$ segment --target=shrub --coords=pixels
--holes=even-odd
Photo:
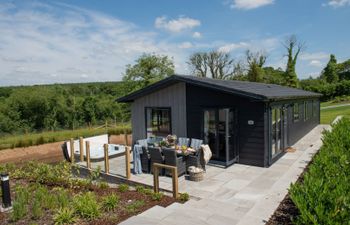
[[[332,131],[325,131],[323,139],[323,145],[318,153],[314,158],[312,163],[309,167],[303,178],[303,182],[301,182],[291,185],[290,192],[291,198],[301,213],[295,221],[296,224],[344,224],[345,221],[350,221],[350,159],[350,120],[343,119],[334,125]]]
[[[98,183],[98,187],[101,189],[105,189],[109,188],[109,184],[107,183],[108,182],[102,181]]]
[[[100,215],[100,206],[97,201],[95,194],[91,192],[87,192],[87,193],[74,196],[73,200],[73,204],[74,208],[79,215],[83,218],[90,219],[98,218]]]
[[[56,200],[56,207],[59,208],[66,208],[68,206],[70,198],[69,199],[69,195],[67,191],[62,189],[60,189],[59,189],[56,194],[55,192]]]
[[[118,190],[121,192],[125,192],[129,190],[129,186],[126,184],[121,184],[118,186]]]
[[[16,190],[16,197],[14,201],[12,206],[13,208],[12,212],[10,216],[11,221],[15,222],[21,219],[27,215],[27,207],[29,200],[29,192],[23,187],[17,187]]]
[[[157,193],[153,192],[151,195],[152,200],[156,201],[160,201],[162,198],[164,194],[159,192]]]
[[[144,194],[145,193],[145,189],[144,186],[141,185],[137,185],[135,188],[138,193],[140,193]]]
[[[152,195],[153,191],[153,190],[149,188],[145,188],[144,190],[144,194],[148,195]]]
[[[41,200],[37,199],[34,199],[34,201],[32,207],[32,219],[37,220],[35,219],[39,219],[42,216],[43,212],[41,204]]]
[[[188,201],[190,196],[189,195],[188,193],[180,193],[179,198],[180,201],[184,202]]]
[[[103,207],[106,211],[110,211],[115,209],[117,206],[119,202],[119,196],[116,195],[116,194],[113,194],[109,195],[103,198],[102,202],[103,206]]]
[[[56,214],[54,214],[53,219],[55,225],[71,224],[75,222],[76,222],[75,214],[74,210],[66,207],[58,210]]]
[[[126,208],[127,212],[132,213],[136,212],[140,207],[144,206],[144,204],[145,204],[143,200],[137,200],[127,205]]]

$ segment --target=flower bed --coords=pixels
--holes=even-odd
[[[133,188],[126,185],[122,184],[115,188],[111,188],[108,184],[99,178],[99,171],[93,171],[87,179],[81,179],[72,176],[72,164],[64,163],[53,165],[31,162],[19,168],[12,165],[0,165],[0,171],[10,171],[11,183],[10,181],[13,203],[13,210],[9,213],[0,213],[0,224],[116,224],[132,216],[142,212],[156,205],[165,207],[176,201],[174,199],[161,193],[155,193],[150,189],[140,186]]]

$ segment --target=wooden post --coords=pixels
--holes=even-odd
[[[159,169],[162,168],[166,169],[171,171],[172,175],[172,182],[173,192],[173,196],[176,200],[178,197],[178,191],[179,193],[178,186],[178,178],[177,167],[172,166],[164,164],[157,163],[153,163],[153,168],[154,190],[155,193],[159,192]]]
[[[159,170],[157,166],[155,166],[153,167],[154,183],[154,192],[157,193],[159,192]]]
[[[178,179],[177,168],[173,168],[172,171],[172,178],[173,194],[173,198],[177,199],[178,197]]]
[[[90,142],[88,141],[86,141],[86,158],[87,168],[90,169],[91,169],[90,154]]]
[[[80,137],[79,140],[80,154],[80,161],[83,162],[84,160],[84,154],[83,141],[83,137]]]
[[[70,155],[71,163],[74,163],[75,158],[74,157],[74,140],[72,137],[70,140]]]
[[[131,175],[130,168],[130,148],[129,146],[125,146],[125,156],[126,172],[126,178],[129,179],[130,179]]]
[[[128,136],[126,130],[124,130],[124,136],[125,146],[128,146]]]
[[[104,144],[104,156],[105,172],[107,174],[109,174],[109,159],[108,148],[108,144]]]

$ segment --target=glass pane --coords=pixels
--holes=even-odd
[[[213,154],[213,158],[216,158],[218,154],[217,155],[216,148],[216,127],[215,110],[205,110],[204,113],[204,143],[208,144],[211,149]]]
[[[171,133],[171,132],[170,109],[152,108],[147,108],[146,115],[147,133],[147,137],[156,136],[166,136]]]
[[[271,134],[272,142],[272,155],[275,155],[276,151],[276,109],[272,109],[272,114],[271,118],[272,124],[272,136]]]

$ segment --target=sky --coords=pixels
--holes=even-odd
[[[44,1],[0,0],[0,86],[109,81],[118,81],[122,79],[127,64],[134,64],[136,59],[144,53],[167,55],[174,60],[176,74],[190,74],[186,61],[193,52],[215,50],[230,53],[236,61],[244,60],[244,52],[248,49],[255,51],[262,51],[268,55],[266,66],[280,67],[284,69],[286,64],[285,50],[282,44],[287,37],[293,34],[307,44],[297,63],[297,74],[300,79],[318,75],[329,60],[329,54],[335,54],[339,62],[350,58],[350,0],[145,0],[116,1],[112,0],[78,0]]]

